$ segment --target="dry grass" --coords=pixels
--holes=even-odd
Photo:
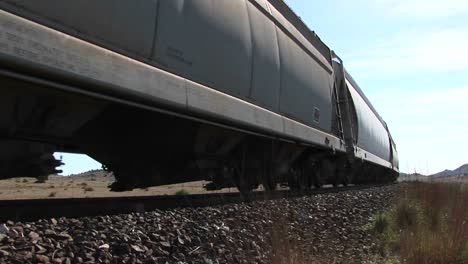
[[[275,264],[295,264],[316,263],[320,263],[317,261],[310,261],[311,257],[309,253],[309,258],[307,258],[300,246],[302,244],[290,236],[288,230],[289,225],[288,221],[285,217],[280,215],[274,216],[276,224],[271,227],[267,232],[269,240],[267,243],[271,246],[271,251],[269,257],[268,263]]]
[[[374,230],[380,234],[384,241],[383,249],[384,253],[396,254],[400,255],[401,263],[468,263],[468,184],[456,183],[420,183],[408,183],[403,186],[397,205],[391,210],[376,217],[374,224]]]
[[[344,263],[356,263],[356,260],[340,260],[340,257],[332,255],[325,254],[316,249],[311,249],[311,245],[306,243],[296,236],[292,230],[296,228],[292,226],[286,215],[282,212],[278,211],[273,213],[271,216],[271,226],[267,227],[263,230],[266,236],[265,242],[269,251],[267,253],[268,257],[266,263],[273,264],[301,264]],[[369,261],[361,263],[379,263],[376,261]]]

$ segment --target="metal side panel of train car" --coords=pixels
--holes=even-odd
[[[357,145],[364,150],[369,152],[384,160],[383,165],[389,165],[390,157],[390,141],[388,133],[386,129],[365,101],[357,91],[355,87],[346,79],[346,83],[350,92],[356,111],[358,122],[358,126]]]
[[[199,84],[193,85],[191,81],[165,71],[143,63],[98,46],[4,11],[0,11],[0,25],[2,32],[0,36],[0,59],[14,62],[22,67],[39,67],[44,77],[48,76],[47,72],[63,75],[63,78],[81,78],[87,82],[93,82],[94,85],[105,85],[98,90],[109,95],[115,91],[122,95],[127,92],[132,98],[139,97],[157,107],[168,105],[188,111],[196,111],[206,116],[211,116],[219,120],[225,120],[244,127],[253,128],[255,132],[268,132],[279,136],[338,150],[344,152],[344,147],[338,138],[332,135],[304,125],[255,105],[220,92],[215,93],[213,89]],[[213,93],[224,100],[208,100]],[[123,96],[118,99],[127,100]],[[233,113],[227,116],[226,112]],[[89,89],[95,89],[93,85]]]
[[[280,60],[278,43],[275,24],[259,10],[259,9],[249,2],[247,2],[252,33],[253,48],[252,77],[250,96],[251,100],[259,104],[276,112],[279,112],[280,91]]]
[[[281,73],[280,113],[299,121],[309,126],[315,127],[330,132],[332,124],[332,99],[331,97],[333,85],[332,68],[329,60],[300,33],[291,22],[287,19],[270,3],[268,7],[270,13],[277,26],[277,30],[276,34],[278,39],[280,53]],[[328,49],[328,57],[330,57],[330,50]]]
[[[47,0],[39,2],[22,0],[17,1],[9,0],[0,5],[62,31],[143,61],[148,62],[178,75],[228,94],[232,95],[326,132],[331,132],[332,110],[331,92],[332,84],[331,67],[325,57],[305,39],[303,35],[273,6],[264,1],[242,0],[230,1],[188,0],[156,1],[144,0],[134,4],[123,0],[114,1],[104,0],[96,2],[88,0],[78,1],[67,1]],[[123,67],[115,63],[111,66],[120,71]]]
[[[296,120],[325,131],[330,131],[332,106],[331,97],[331,71],[327,72],[326,68],[327,60],[309,44],[308,48],[303,45],[299,47],[300,40],[293,41],[287,32],[274,26],[273,22],[247,0],[213,2],[205,0],[194,1],[176,0],[160,2],[160,9],[155,47],[155,62],[163,68],[192,80],[209,86],[215,89],[252,102],[277,112],[284,114]],[[287,24],[286,30],[293,27],[283,18],[282,24]],[[315,54],[316,58],[312,58],[308,53]]]
[[[151,54],[156,25],[157,5],[159,0],[141,0],[137,1],[117,0],[86,0],[72,1],[50,0],[33,1],[27,0],[5,0],[0,6],[31,19],[47,25],[59,30],[79,37],[86,36],[86,39],[91,41],[99,45],[109,46],[116,50],[130,53],[142,58],[148,58]]]
[[[331,131],[332,120],[331,75],[327,72],[301,48],[280,30],[277,30],[280,45],[281,76],[280,111],[287,116],[291,117],[313,127],[318,127],[326,131]]]
[[[161,1],[160,5],[157,34],[157,39],[155,45],[155,55],[153,59],[164,68],[187,78],[241,98],[247,98],[249,94],[252,64],[252,44],[249,21],[245,0],[223,1],[199,0],[195,1],[187,0],[173,0],[171,1]]]

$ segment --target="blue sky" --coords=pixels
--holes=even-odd
[[[344,60],[345,65],[388,124],[396,142],[400,157],[400,170],[406,172],[435,173],[444,169],[453,169],[468,162],[468,0],[446,0],[442,1],[430,0],[338,0],[317,1],[307,0],[285,0],[312,30],[316,31],[323,41]],[[100,167],[99,163],[78,155],[62,154],[67,165],[62,168],[65,175]]]

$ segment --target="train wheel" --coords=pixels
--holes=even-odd
[[[267,191],[275,191],[277,187],[277,182],[276,184],[275,178],[274,180],[271,176],[267,176],[263,178],[262,181],[263,188]]]
[[[313,180],[313,172],[312,172],[309,170],[304,169],[301,173],[300,177],[300,181],[299,186],[300,184],[300,189],[304,191],[310,191],[311,189],[312,184]]]
[[[235,182],[236,186],[241,194],[244,195],[251,195],[249,194],[253,191],[254,187],[250,182],[246,174],[237,174],[236,177]]]
[[[314,184],[316,188],[320,188],[324,185],[326,181],[332,178],[334,173],[334,167],[332,163],[328,160],[322,160],[320,164],[319,171],[314,179]]]
[[[241,182],[239,182],[236,184],[239,191],[243,196],[248,196],[252,193],[253,187],[247,182],[241,180]]]
[[[317,172],[317,168],[313,159],[309,159],[305,161],[304,166],[301,184],[303,190],[310,191],[312,186],[315,182]]]
[[[313,178],[312,180],[313,175],[309,174],[305,172],[304,171],[301,183],[301,189],[305,191],[310,191],[311,189]]]
[[[324,181],[321,174],[321,171],[320,171],[316,173],[313,178],[313,185],[316,187],[314,188],[319,188],[323,187],[324,183]]]
[[[296,167],[291,170],[291,173],[289,179],[288,184],[291,190],[296,191],[306,191],[310,190],[311,184],[312,184],[311,173],[306,169],[302,167]]]
[[[347,184],[347,177],[345,169],[340,167],[340,168],[337,169],[333,178],[333,186],[338,188],[339,184],[343,184],[345,187]]]
[[[391,174],[391,179],[390,183],[394,183],[398,181],[399,173],[392,171]]]
[[[252,179],[249,178],[249,175],[244,168],[243,170],[240,169],[235,169],[234,172],[235,173],[234,177],[234,181],[236,186],[241,194],[242,195],[247,197],[251,194],[254,188],[254,184],[252,183]]]
[[[353,183],[356,184],[364,184],[367,172],[366,169],[365,164],[360,164],[354,169],[353,174]]]
[[[246,152],[245,146],[242,150],[242,154],[241,157],[240,162],[234,162],[235,166],[234,167],[234,179],[236,186],[241,194],[243,196],[248,198],[254,188],[252,183],[253,179],[251,179],[247,169]]]
[[[274,172],[274,169],[272,169],[273,163],[272,150],[271,152],[265,151],[264,154],[263,162],[262,167],[262,175],[261,182],[263,186],[264,190],[268,191],[269,192],[275,191],[277,187],[277,179]]]
[[[294,168],[292,168],[288,176],[288,185],[290,190],[292,191],[296,191],[300,190],[300,179],[299,181],[300,174],[298,170]]]
[[[343,187],[344,186],[348,186],[350,182],[350,176],[346,173],[344,173],[342,180]]]
[[[340,183],[340,179],[341,178],[337,177],[332,179],[332,183],[333,187],[338,187]]]

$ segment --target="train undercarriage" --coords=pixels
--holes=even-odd
[[[55,151],[65,152],[84,153],[97,160],[114,173],[116,180],[110,187],[113,191],[122,191],[153,186],[201,180],[207,180],[206,190],[215,190],[228,187],[236,187],[242,192],[248,192],[262,185],[265,190],[274,190],[278,184],[286,184],[292,189],[300,190],[329,184],[333,185],[372,182],[389,182],[394,180],[396,175],[391,171],[360,160],[352,160],[344,153],[337,153],[330,150],[276,137],[272,135],[248,133],[244,130],[234,129],[227,124],[216,124],[195,118],[191,119],[108,100],[57,90],[45,84],[2,76],[2,96],[0,104],[0,147],[0,178],[32,176],[42,179],[48,175],[61,172],[55,168],[62,164],[52,156]]]

